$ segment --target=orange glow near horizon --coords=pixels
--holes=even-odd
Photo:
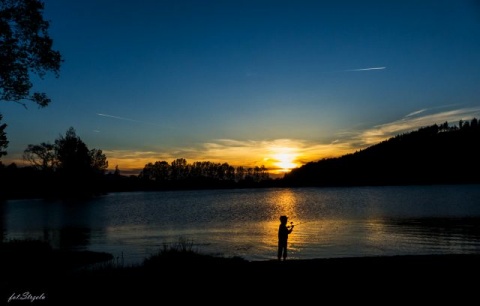
[[[312,161],[317,161],[323,158],[338,156],[353,151],[349,143],[335,142],[327,144],[318,144],[300,140],[286,139],[280,139],[264,141],[240,141],[224,139],[209,143],[201,144],[197,147],[185,148],[178,148],[174,150],[157,150],[153,148],[149,150],[129,150],[115,149],[111,150],[105,149],[101,151],[106,155],[109,166],[108,171],[113,172],[117,166],[122,175],[138,175],[148,163],[154,163],[158,161],[165,161],[170,163],[179,158],[184,158],[190,164],[197,162],[228,163],[230,166],[237,167],[251,168],[264,166],[272,178],[280,177],[292,170]],[[8,162],[15,162],[18,166],[29,165],[20,154],[16,156],[11,155]]]
[[[304,143],[288,140],[280,140],[271,142],[239,143],[227,143],[220,145],[211,145],[203,150],[196,150],[180,153],[176,157],[172,154],[155,152],[138,152],[115,150],[117,151],[104,151],[108,158],[109,166],[109,171],[113,171],[117,164],[122,174],[127,174],[136,175],[149,163],[154,163],[157,161],[166,161],[169,163],[179,158],[185,158],[189,164],[196,162],[200,162],[207,161],[215,163],[227,163],[235,168],[241,166],[245,168],[251,168],[264,166],[272,178],[282,176],[295,168],[302,166],[306,162],[320,160],[321,158],[344,154],[352,149],[341,144],[319,145],[309,146]]]
[[[303,164],[297,160],[301,156],[306,159],[300,152],[301,146],[293,142],[291,143],[272,143],[249,144],[247,145],[235,143],[222,146],[215,146],[211,145],[203,152],[199,151],[180,154],[176,157],[170,154],[163,154],[152,152],[107,151],[104,151],[108,158],[109,166],[109,171],[113,171],[117,164],[121,173],[137,174],[149,163],[154,163],[157,161],[166,161],[170,163],[176,159],[181,158],[185,158],[189,164],[196,162],[208,161],[215,163],[227,163],[234,167],[238,167],[251,168],[264,166],[272,177],[280,176]]]
[[[138,175],[147,164],[159,161],[165,161],[169,163],[179,158],[184,158],[189,163],[200,162],[227,163],[231,166],[236,167],[252,168],[264,166],[271,177],[278,177],[309,162],[314,162],[327,158],[331,158],[353,153],[397,135],[439,122],[455,122],[468,116],[474,116],[480,111],[480,107],[457,109],[428,114],[424,109],[413,112],[398,120],[362,129],[346,130],[335,133],[335,137],[323,142],[319,139],[315,140],[286,138],[274,139],[247,140],[243,139],[213,139],[207,142],[194,143],[190,146],[182,147],[168,147],[151,145],[128,149],[113,147],[105,149],[103,144],[96,144],[91,147],[101,148],[106,157],[109,164],[108,171],[114,171],[117,165],[122,175]],[[14,163],[18,166],[27,166],[31,165],[23,158],[23,150],[9,150],[8,155],[2,157],[0,163],[7,165]]]
[[[117,164],[121,173],[125,174],[127,173],[136,175],[149,163],[154,163],[157,161],[166,161],[170,163],[177,158],[167,159],[152,159],[138,158],[140,159],[127,158],[109,157],[108,160],[109,164],[108,171],[114,171]],[[295,155],[287,153],[274,154],[272,158],[264,158],[263,166],[267,168],[269,173],[274,176],[284,174],[301,165],[300,163],[295,162]],[[240,166],[247,168],[258,166],[258,164],[247,161],[224,161],[208,160],[208,161],[217,163],[218,162],[222,163],[225,162],[235,167]],[[187,159],[187,163],[193,163],[199,161],[205,161],[201,159]]]

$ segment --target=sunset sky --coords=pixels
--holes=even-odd
[[[147,163],[185,158],[189,164],[197,161],[226,162],[234,166],[266,166],[272,173],[302,165],[307,162],[354,152],[396,135],[429,125],[480,118],[480,5],[478,1],[301,1],[236,1],[87,0],[81,1],[45,0],[44,16],[50,23],[50,35],[64,59],[58,79],[51,74],[42,79],[34,78],[34,90],[47,92],[53,102],[42,109],[26,101],[27,108],[12,102],[0,102],[0,110],[10,143],[1,162],[23,164],[22,155],[28,144],[52,143],[71,126],[90,149],[100,149],[107,155],[110,170],[118,166],[122,174],[137,174]]]

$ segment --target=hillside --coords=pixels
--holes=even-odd
[[[336,158],[330,158],[308,163],[301,167],[294,169],[284,177],[284,181],[288,186],[377,185],[443,184],[462,183],[480,183],[480,160],[479,156],[480,138],[480,126],[476,118],[469,121],[459,122],[459,126],[449,126],[447,122],[439,126],[435,124],[431,126],[421,128],[415,131],[399,135],[357,152]]]

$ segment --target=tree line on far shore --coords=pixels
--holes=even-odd
[[[471,183],[480,183],[480,160],[478,153],[480,141],[480,123],[474,118],[470,121],[460,121],[458,126],[451,126],[446,122],[440,125],[436,124],[394,137],[362,150],[336,158],[330,158],[308,163],[287,173],[284,177],[274,179],[269,176],[268,169],[263,166],[250,168],[234,167],[227,163],[199,162],[189,163],[183,158],[176,159],[171,162],[159,161],[146,164],[139,175],[123,176],[117,166],[113,172],[107,172],[108,162],[106,155],[99,149],[90,149],[75,132],[73,127],[69,128],[65,134],[58,137],[53,143],[43,143],[36,145],[28,145],[24,152],[24,159],[29,162],[30,166],[5,165],[0,162],[0,198],[28,198],[33,197],[56,198],[69,198],[88,197],[109,192],[198,189],[327,186],[396,185]]]
[[[272,181],[265,166],[245,167],[233,167],[227,163],[197,162],[190,164],[183,158],[176,159],[170,163],[166,161],[158,161],[146,164],[140,174],[127,176],[121,175],[118,165],[113,172],[107,172],[108,164],[107,156],[99,149],[90,149],[76,133],[74,128],[70,127],[64,135],[60,135],[53,143],[45,142],[38,144],[30,144],[24,151],[23,158],[31,165],[19,167],[14,163],[7,165],[0,163],[0,198],[29,198],[34,197],[57,198],[77,198],[88,197],[115,191],[188,189],[211,188],[263,187],[269,186],[268,182]]]
[[[446,122],[440,125],[436,124],[418,129],[418,130],[396,136],[362,150],[336,158],[330,158],[308,163],[298,168],[294,169],[283,178],[283,184],[290,186],[351,186],[374,185],[403,185],[436,184],[480,183],[480,123],[474,118],[470,121],[460,120],[458,125],[450,125]]]

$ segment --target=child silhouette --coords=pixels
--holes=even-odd
[[[292,225],[289,229],[287,226],[288,217],[284,215],[280,216],[280,223],[278,231],[278,258],[279,262],[283,257],[284,262],[286,260],[287,256],[287,243],[289,234],[293,231],[293,229],[294,225]]]

